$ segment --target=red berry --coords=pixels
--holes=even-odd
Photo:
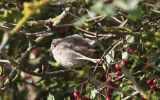
[[[147,82],[147,84],[152,85],[153,83],[153,79],[148,79]]]
[[[106,88],[106,93],[107,95],[111,95],[114,90],[113,88],[108,88],[110,87]]]
[[[106,83],[107,81],[107,84],[111,85],[112,84],[112,80],[111,79],[107,79]]]
[[[106,99],[107,100],[111,100],[111,97],[108,96]]]
[[[35,55],[38,53],[39,49],[37,48],[32,48],[31,52]]]
[[[142,52],[139,53],[140,56],[144,56],[144,53]]]
[[[150,87],[150,91],[155,91],[157,89],[156,85],[151,85]]]
[[[123,59],[121,62],[121,65],[126,66],[127,66],[127,61]]]
[[[79,93],[78,90],[74,90],[74,94],[73,94],[75,98],[78,98],[79,97]]]
[[[116,71],[120,71],[121,70],[119,65],[117,64],[115,64],[115,69]]]
[[[107,75],[103,74],[100,79],[101,81],[105,82],[106,80],[106,76]]]
[[[116,71],[116,74],[115,72],[116,76],[120,76],[121,75],[121,71]]]
[[[132,48],[128,48],[127,51],[129,53],[134,52],[134,49]]]

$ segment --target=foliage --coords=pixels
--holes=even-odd
[[[147,0],[143,1],[139,0],[1,0],[0,3],[0,50],[0,100],[21,100],[25,99],[32,100],[74,100],[126,100],[130,99],[137,100],[140,98],[143,100],[158,100],[160,96],[160,55],[160,2],[157,0]],[[62,37],[60,38],[74,34],[78,34],[96,41],[101,45],[97,49],[97,53],[94,53],[93,58],[100,58],[100,61],[95,64],[93,63],[87,63],[84,67],[76,68],[64,68],[54,60],[52,54],[49,50],[52,39]]]

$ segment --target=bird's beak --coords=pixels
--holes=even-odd
[[[50,48],[46,51],[51,52],[53,50]]]

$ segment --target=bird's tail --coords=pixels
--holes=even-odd
[[[101,60],[99,59],[95,59],[84,56],[83,57],[79,57],[75,58],[78,59],[90,61],[94,63],[97,63]]]

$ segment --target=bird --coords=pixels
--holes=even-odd
[[[71,35],[63,38],[57,38],[53,39],[50,47],[50,51],[51,51],[55,60],[63,66],[66,67],[77,67],[82,66],[88,61],[92,61],[90,62],[97,63],[98,61],[98,59],[89,58],[88,56],[89,56],[95,52],[96,51],[93,47],[94,43],[93,40],[87,39],[89,38],[83,38],[81,35],[77,34],[73,34],[75,35]]]

